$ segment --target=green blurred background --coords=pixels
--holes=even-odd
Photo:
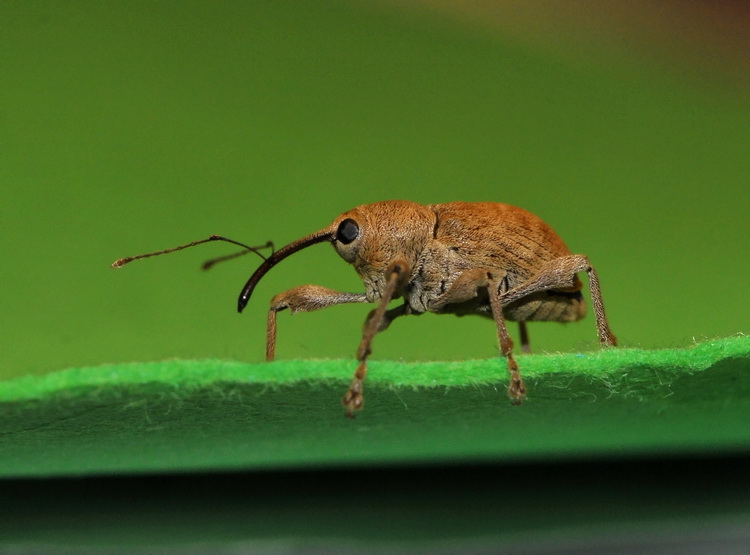
[[[272,238],[278,247],[320,228],[351,206],[399,197],[425,203],[490,200],[520,205],[549,221],[574,251],[588,254],[600,273],[611,325],[625,347],[683,346],[700,339],[750,331],[747,287],[750,183],[750,43],[746,8],[736,3],[616,2],[413,2],[406,9],[397,2],[44,2],[4,0],[0,5],[0,165],[2,378],[98,363],[196,357],[263,360],[266,304],[273,294],[305,282],[360,291],[358,276],[327,245],[310,248],[285,261],[265,277],[244,315],[236,314],[236,296],[260,259],[248,257],[200,272],[202,260],[234,251],[229,245],[209,245],[114,271],[108,267],[115,258],[173,246],[216,233],[256,245]],[[373,357],[405,360],[483,358],[496,354],[495,333],[489,320],[429,316],[400,320],[375,341]],[[279,358],[353,357],[368,308],[354,305],[292,317],[279,315]],[[595,348],[593,318],[574,325],[541,324],[529,326],[536,352]]]

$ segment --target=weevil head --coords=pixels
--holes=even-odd
[[[385,281],[384,275],[389,265],[396,260],[403,260],[413,269],[428,241],[432,238],[436,220],[434,212],[427,207],[410,201],[385,201],[359,206],[339,216],[329,226],[289,244],[274,253],[254,272],[241,292],[238,302],[238,311],[243,310],[258,282],[273,266],[286,257],[313,244],[329,241],[344,260],[352,264],[364,282],[368,299],[375,300],[380,297]]]
[[[384,201],[371,204],[359,206],[339,216],[329,227],[334,248],[343,259],[353,265],[365,284],[368,298],[372,300],[379,298],[385,280],[384,275],[389,265],[396,260],[402,260],[408,263],[410,268],[414,269],[428,241],[432,238],[436,220],[434,212],[424,205],[408,201]]]

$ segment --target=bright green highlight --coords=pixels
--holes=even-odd
[[[329,467],[333,465],[516,460],[676,453],[717,453],[750,448],[750,337],[740,336],[700,344],[687,349],[654,350],[614,349],[578,354],[519,356],[528,389],[528,400],[520,407],[511,406],[505,395],[506,375],[504,362],[498,358],[457,363],[401,363],[373,360],[365,390],[366,408],[354,421],[344,418],[340,401],[354,369],[354,360],[279,361],[267,364],[247,364],[228,361],[169,361],[70,369],[44,376],[16,379],[0,384],[0,476],[41,476],[241,469]]]
[[[220,360],[170,360],[159,362],[116,364],[69,369],[42,376],[31,376],[0,383],[0,402],[13,402],[38,399],[57,394],[80,395],[98,391],[102,388],[112,388],[139,385],[161,385],[187,389],[232,383],[277,385],[330,380],[347,380],[355,367],[353,360],[319,360],[280,361],[254,364]],[[666,372],[667,376],[700,371],[725,358],[750,356],[750,339],[746,335],[702,343],[686,349],[643,350],[639,349],[608,349],[589,353],[529,355],[520,358],[523,377],[542,379],[559,373],[597,378],[607,383],[614,393],[626,394],[632,374],[626,370],[635,367],[648,367],[655,372]],[[504,364],[495,359],[458,362],[417,362],[371,361],[368,383],[386,386],[408,386],[429,387],[489,384],[505,378]]]

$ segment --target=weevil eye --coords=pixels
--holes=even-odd
[[[353,219],[345,219],[340,224],[336,232],[336,240],[342,244],[347,245],[353,242],[357,237],[359,233],[359,226]]]

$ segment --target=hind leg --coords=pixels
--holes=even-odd
[[[518,321],[521,345],[521,351],[526,354],[531,353],[530,343],[528,334],[527,325],[525,321]]]
[[[588,275],[593,307],[595,314],[597,330],[600,343],[604,345],[613,346],[617,345],[617,339],[610,329],[606,315],[598,276],[586,255],[571,255],[555,259],[545,264],[537,274],[520,285],[502,294],[500,298],[503,305],[507,304],[535,292],[552,289],[576,288],[576,273],[585,271]]]

